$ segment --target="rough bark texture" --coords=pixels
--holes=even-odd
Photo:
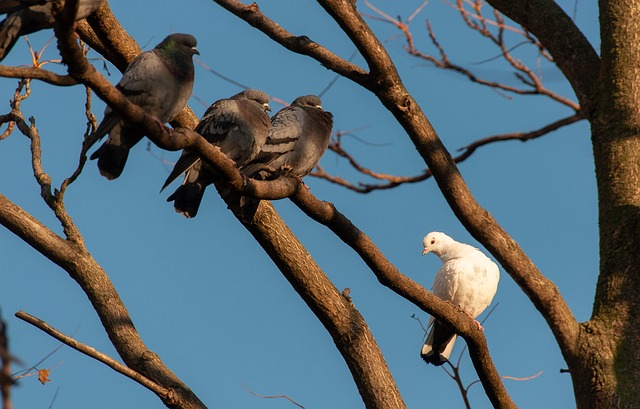
[[[362,398],[367,408],[389,409],[406,407],[382,354],[368,326],[349,298],[342,295],[275,211],[269,202],[262,201],[252,223],[245,224],[245,226],[277,266],[292,286],[326,328],[348,366]],[[241,222],[242,212],[239,207],[237,198],[226,196],[228,205]]]
[[[637,291],[640,286],[640,194],[640,115],[638,111],[640,102],[640,1],[600,1],[600,17],[602,61],[596,110],[592,123],[592,133],[599,201],[600,247],[601,260],[592,320],[585,325],[579,351],[581,371],[574,373],[574,385],[579,408],[639,407],[640,400],[640,355],[638,346],[640,342],[640,298]]]

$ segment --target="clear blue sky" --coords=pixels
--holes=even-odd
[[[211,408],[294,408],[288,401],[256,399],[242,385],[262,395],[288,395],[307,408],[356,408],[364,406],[349,372],[326,331],[211,188],[196,219],[183,219],[165,200],[177,185],[159,195],[158,191],[178,153],[147,152],[145,141],[134,149],[122,177],[112,183],[101,177],[92,161],[66,195],[66,208],[84,235],[88,249],[110,275],[145,342]],[[515,142],[496,144],[479,150],[459,167],[476,198],[508,230],[538,266],[558,286],[579,320],[589,318],[598,266],[596,191],[588,125],[582,122],[526,144]],[[299,95],[320,92],[335,75],[307,57],[294,55],[209,0],[192,1],[175,8],[175,2],[143,0],[132,9],[125,1],[110,4],[123,25],[145,50],[151,48],[173,31],[196,35],[201,61],[235,80],[289,102]],[[463,408],[456,386],[441,369],[425,365],[418,356],[423,333],[411,314],[428,319],[419,309],[380,285],[361,260],[327,229],[309,220],[285,199],[275,207],[339,289],[350,287],[354,304],[367,320],[409,408]],[[31,367],[60,345],[47,335],[12,316],[21,309],[109,355],[117,357],[87,299],[68,275],[4,229],[0,229],[0,308],[8,325],[12,352]],[[500,133],[533,130],[571,114],[570,109],[537,96],[508,98],[407,56],[398,37],[386,43],[403,79],[451,152],[477,139]],[[477,245],[452,214],[432,180],[363,196],[312,177],[305,181],[318,198],[332,202],[373,240],[403,273],[429,288],[440,263],[434,255],[421,257],[421,239],[428,231],[441,230],[461,241]],[[523,378],[544,371],[538,378],[526,382],[504,381],[519,408],[565,408],[574,406],[570,376],[559,372],[564,362],[545,322],[504,270],[494,304],[500,304],[483,327],[500,374]],[[12,392],[16,408],[48,408],[57,393],[53,408],[162,408],[160,400],[141,386],[65,346],[38,367],[51,369],[51,382],[42,387],[34,377],[24,378]],[[418,174],[425,166],[405,134],[373,96],[343,78],[323,98],[323,106],[335,115],[335,132],[359,128],[355,138],[345,137],[344,144],[361,162],[377,171],[401,175]],[[57,187],[75,168],[84,129],[83,88],[58,88],[34,81],[29,99],[23,103],[23,114],[35,117],[42,138],[44,166]],[[517,84],[513,74],[499,59],[477,64],[498,55],[498,50],[470,31],[449,4],[433,0],[411,24],[418,49],[433,53],[423,22],[428,18],[453,62],[469,66],[490,79]],[[0,192],[60,233],[61,229],[41,199],[30,168],[28,139],[17,132],[0,143]],[[306,35],[347,59],[355,48],[314,1],[258,1],[264,12],[294,34]],[[240,90],[196,65],[195,96],[210,103]],[[566,8],[599,51],[596,5],[588,2],[562,1]],[[576,100],[561,73],[549,63],[543,63],[544,83],[554,91]],[[407,17],[423,0],[375,1],[375,5],[395,16]],[[327,171],[355,181],[361,180],[345,162],[329,152],[320,162]],[[1,113],[9,112],[8,102],[17,81],[0,77]],[[3,63],[16,66],[29,61],[23,39]],[[469,394],[474,408],[491,407],[479,384]],[[382,40],[398,34],[390,25],[369,21]],[[536,51],[522,47],[515,54],[535,67]],[[463,377],[468,384],[477,378],[468,358],[463,358]],[[50,30],[29,37],[37,49],[53,35]],[[189,104],[199,117],[206,108],[194,97]],[[59,58],[54,43],[44,54],[50,59]],[[101,120],[104,104],[96,100],[93,111]],[[111,81],[116,84],[121,75],[111,66]],[[453,355],[458,356],[464,343],[459,341]],[[48,65],[49,69],[64,72],[64,67]]]

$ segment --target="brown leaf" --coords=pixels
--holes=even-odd
[[[41,369],[37,371],[39,372],[38,380],[44,385],[48,382],[52,381],[47,377],[49,377],[50,371],[49,369]]]

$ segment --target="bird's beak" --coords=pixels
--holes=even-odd
[[[195,54],[200,55],[200,54],[197,48],[196,47],[192,47],[191,49],[193,54]]]
[[[268,104],[264,104],[264,107],[265,111],[269,111],[270,113],[271,109],[270,106]]]
[[[429,251],[425,246],[422,253],[423,257],[425,254],[429,253]]]

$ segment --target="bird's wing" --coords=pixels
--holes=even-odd
[[[174,167],[163,185],[160,191],[162,192],[166,187],[183,173],[187,171],[197,163],[200,159],[197,154],[189,150],[184,149],[181,156],[174,166]]]
[[[0,14],[8,14],[16,11],[21,10],[34,5],[44,4],[52,0],[0,0]]]
[[[167,73],[167,69],[153,49],[142,53],[131,62],[116,87],[132,102],[144,108],[149,105],[151,105],[155,102],[149,100],[152,96],[151,92],[155,89],[160,89],[159,85]]]
[[[225,99],[217,101],[209,107],[195,129],[195,131],[202,135],[208,142],[217,146],[227,137],[230,129],[236,126],[240,114],[237,102],[232,100]]]
[[[459,259],[452,259],[454,260],[449,260],[444,263],[435,276],[433,286],[433,293],[441,299],[450,301],[455,303],[455,300],[459,285],[464,274],[464,270],[460,264]]]

